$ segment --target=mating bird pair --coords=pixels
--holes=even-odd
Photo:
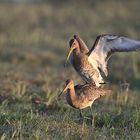
[[[63,92],[68,91],[66,95],[67,102],[73,107],[80,109],[80,110],[89,106],[90,107],[92,113],[92,109],[91,107],[93,102],[98,98],[103,95],[111,91],[107,89],[99,88],[101,84],[105,83],[102,77],[100,72],[102,71],[105,75],[106,76],[108,75],[107,64],[108,61],[112,54],[116,52],[125,52],[136,51],[140,50],[140,41],[133,40],[125,37],[113,35],[101,35],[97,37],[93,46],[90,51],[82,39],[78,36],[74,35],[73,39],[70,40],[70,47],[65,64],[65,66],[67,62],[70,56],[71,56],[71,62],[73,66],[78,73],[81,77],[86,83],[85,85],[80,85],[74,86],[74,82],[71,80],[66,81],[66,86]],[[93,114],[92,117],[93,119]]]

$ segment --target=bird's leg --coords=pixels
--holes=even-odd
[[[96,87],[100,87],[101,86],[100,83],[95,83]]]
[[[80,122],[83,123],[83,118],[84,120],[81,108],[80,111]]]
[[[95,126],[94,117],[93,113],[92,106],[90,106],[91,114],[91,123],[93,127]]]

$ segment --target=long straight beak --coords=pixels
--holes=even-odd
[[[67,91],[68,87],[66,86],[58,96],[58,98],[65,92]]]
[[[74,49],[72,46],[69,51],[65,62],[64,67],[66,67],[66,65],[72,52]]]

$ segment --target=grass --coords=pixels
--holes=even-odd
[[[121,1],[102,1],[96,2],[88,1],[86,4],[83,0],[80,3],[72,1],[62,1],[56,4],[54,0],[45,3],[33,4],[17,4],[1,3],[0,6],[1,11],[0,14],[0,83],[0,140],[15,139],[39,139],[43,140],[50,139],[100,139],[98,140],[122,139],[133,140],[140,139],[140,105],[139,101],[140,97],[140,65],[139,52],[126,54],[126,53],[115,54],[109,62],[109,77],[105,79],[112,85],[113,89],[111,94],[96,101],[93,106],[95,119],[95,128],[91,127],[89,120],[85,120],[85,124],[80,124],[78,120],[79,116],[79,111],[68,106],[63,95],[60,100],[56,98],[64,86],[65,80],[72,78],[77,84],[82,82],[80,78],[69,63],[67,69],[64,69],[63,65],[68,49],[68,42],[73,34],[79,34],[85,41],[90,48],[98,34],[109,33],[122,35],[140,40],[140,22],[139,10],[140,2],[136,1],[131,2]],[[90,111],[86,108],[83,112],[85,116],[90,116]],[[129,88],[125,87],[128,82]]]

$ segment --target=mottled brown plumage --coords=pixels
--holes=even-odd
[[[66,64],[68,60],[71,53],[72,53],[71,61],[73,66],[77,72],[82,78],[86,83],[90,83],[94,84],[93,83],[98,87],[100,86],[100,83],[106,83],[103,80],[103,79],[100,74],[99,69],[93,66],[88,60],[88,55],[87,53],[89,52],[88,49],[82,40],[78,36],[74,36],[74,40],[73,38],[70,42],[70,50],[68,54],[67,59],[65,64]]]
[[[69,105],[77,109],[81,109],[80,110],[85,108],[90,107],[92,113],[92,110],[92,105],[94,101],[102,96],[103,96],[111,92],[111,90],[106,88],[107,89],[103,88],[98,88],[94,85],[93,84],[93,83],[82,85],[78,85],[74,86],[74,84],[73,80],[67,80],[66,82],[66,86],[59,96],[64,92],[68,91],[67,92],[66,95],[66,99]],[[92,118],[93,118],[93,114],[92,114]]]

